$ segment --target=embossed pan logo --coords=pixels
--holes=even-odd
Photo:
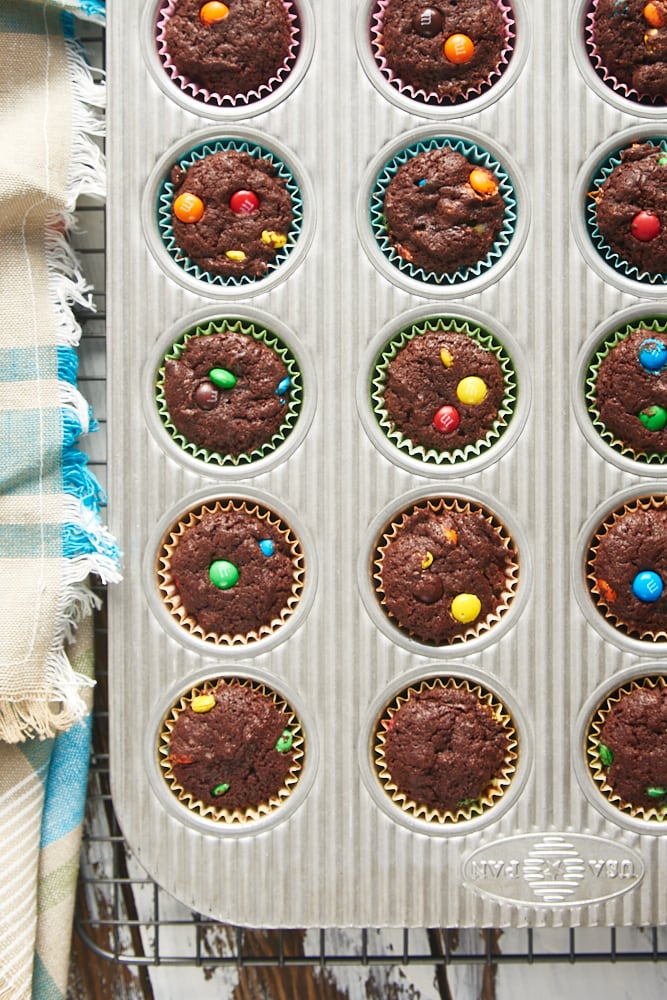
[[[602,902],[632,890],[641,882],[644,874],[644,862],[635,852],[621,844],[584,834],[548,833],[515,836],[484,845],[473,852],[464,860],[462,871],[464,884],[482,894],[501,901],[538,906],[576,906]]]

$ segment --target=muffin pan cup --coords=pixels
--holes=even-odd
[[[508,67],[485,94],[447,111],[396,101],[367,59],[369,0],[323,4],[294,0],[302,15],[303,36],[295,69],[270,96],[244,108],[217,108],[178,93],[151,53],[156,5],[117,0],[109,9],[108,236],[108,372],[109,522],[125,554],[124,582],[109,590],[110,769],[115,811],[133,854],[158,883],[198,912],[235,925],[279,927],[562,927],[667,925],[667,839],[652,821],[639,827],[609,805],[590,776],[583,734],[594,701],[635,670],[663,673],[664,643],[633,642],[605,623],[591,601],[583,563],[594,523],[628,496],[664,492],[662,469],[628,462],[598,439],[582,401],[585,356],[617,323],[661,312],[663,288],[631,279],[603,261],[586,230],[586,199],[601,163],[628,142],[662,132],[644,108],[628,111],[605,85],[594,86],[581,67],[573,35],[584,5],[515,0],[517,43]],[[235,317],[275,334],[295,359],[303,381],[302,409],[286,437],[254,462],[203,462],[168,435],[155,404],[155,374],[169,348],[196,324]],[[221,675],[258,682],[285,699],[301,721],[305,738],[304,770],[276,810],[236,823],[195,814],[168,788],[159,760],[164,717],[185,691]],[[305,556],[305,584],[291,616],[251,642],[207,641],[166,610],[165,597],[178,611],[179,580],[162,580],[156,558],[165,531],[192,507],[229,501],[272,510],[293,529]],[[496,439],[449,462],[428,462],[395,446],[374,415],[371,383],[379,354],[400,329],[440,316],[489,333],[508,355],[517,380],[508,423]],[[438,677],[490,693],[510,713],[517,732],[516,771],[486,810],[471,800],[453,823],[409,813],[387,795],[374,771],[372,737],[387,704],[406,688]],[[519,572],[496,622],[477,632],[470,583],[456,588],[465,629],[461,641],[438,647],[415,641],[389,619],[377,597],[371,563],[378,536],[396,512],[432,497],[492,513],[516,545]],[[298,223],[291,243],[265,278],[237,283],[210,281],[174,260],[160,233],[170,195],[163,190],[171,166],[198,151],[232,146],[275,157],[294,182]],[[484,266],[430,281],[396,265],[378,245],[382,223],[374,189],[387,163],[445,141],[471,153],[477,166],[499,165],[511,204],[503,246]],[[213,577],[227,583],[234,574],[218,565]]]

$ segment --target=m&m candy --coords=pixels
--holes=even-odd
[[[191,224],[198,222],[202,218],[204,211],[204,202],[196,195],[185,191],[174,200],[173,209],[175,215],[178,220],[184,223]]]
[[[659,574],[651,570],[645,570],[638,573],[635,577],[632,584],[632,592],[637,599],[644,603],[655,603],[662,596],[664,589],[664,584]]]
[[[456,64],[464,64],[468,62],[473,58],[475,51],[475,47],[471,38],[465,34],[459,33],[450,35],[445,41],[444,46],[444,55],[449,62]]]
[[[640,241],[644,242],[648,242],[656,238],[659,234],[661,230],[661,224],[658,216],[654,213],[646,211],[641,211],[635,215],[631,223],[631,232],[634,237]]]
[[[434,428],[442,433],[450,433],[457,429],[460,423],[460,416],[456,408],[451,405],[444,405],[437,410],[432,421]]]

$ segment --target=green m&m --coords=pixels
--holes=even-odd
[[[641,411],[638,416],[642,424],[650,431],[660,431],[664,429],[667,424],[667,411],[664,407],[654,404]]]
[[[220,590],[226,590],[231,588],[238,582],[239,576],[239,570],[234,564],[226,560],[216,560],[209,566],[209,578],[211,583]]]
[[[214,368],[209,371],[209,379],[217,387],[221,389],[231,389],[237,384],[237,377],[229,370],[221,368]]]

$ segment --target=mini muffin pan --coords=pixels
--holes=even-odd
[[[119,0],[109,9],[109,89],[108,318],[110,522],[124,552],[125,579],[109,593],[112,791],[122,830],[140,862],[157,882],[197,911],[227,922],[258,926],[579,926],[667,924],[667,823],[659,814],[639,820],[611,803],[590,769],[590,727],[601,702],[631,676],[667,677],[664,643],[633,640],[603,620],[585,575],[589,542],[597,524],[631,497],[664,494],[663,465],[633,461],[601,437],[588,411],[589,367],[600,342],[631,321],[663,315],[664,283],[635,281],[600,256],[587,227],[586,204],[602,163],[630,140],[667,135],[667,118],[615,95],[596,75],[586,54],[585,4],[512,1],[517,35],[509,65],[487,91],[446,109],[408,99],[389,84],[371,54],[371,0],[312,5],[295,0],[301,34],[295,66],[275,90],[254,102],[205,102],[175,86],[160,62],[154,37],[158,3]],[[377,596],[374,561],[378,537],[398,511],[442,499],[489,512],[518,551],[518,576],[507,607],[492,626],[442,648],[416,642],[389,619]],[[304,766],[277,808],[225,822],[224,813],[203,815],[176,796],[165,779],[164,721],[183,696],[222,677],[262,686],[287,704],[300,722]],[[237,321],[282,345],[293,363],[300,404],[287,433],[248,461],[210,460],[171,435],[156,387],[164,360],[191,331]],[[384,785],[375,765],[375,735],[388,707],[404,690],[437,682],[479,690],[512,719],[516,770],[487,808],[462,810],[442,821],[404,810]],[[377,420],[374,379],[386,344],[412,325],[442,322],[469,329],[507,357],[512,376],[508,422],[487,445],[442,462],[399,448]],[[254,637],[216,641],[185,624],[160,557],[164,536],[190,512],[229,503],[254,508],[290,527],[299,551],[299,596],[284,621]],[[169,229],[169,169],[212,148],[242,148],[273,159],[293,186],[296,224],[274,266],[260,280],[214,281],[184,261]],[[381,178],[418,149],[452,143],[498,171],[512,202],[502,245],[484,265],[435,280],[401,268],[382,245]]]

